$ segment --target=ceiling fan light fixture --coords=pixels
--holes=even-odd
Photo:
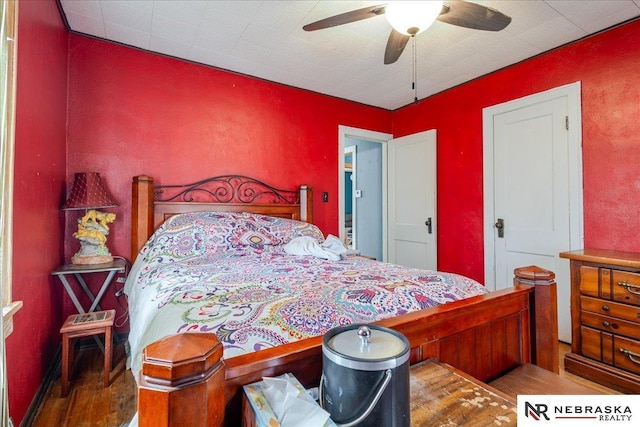
[[[396,31],[402,34],[412,36],[419,34],[428,28],[435,20],[442,11],[443,1],[391,1],[385,7],[385,15],[388,21]]]

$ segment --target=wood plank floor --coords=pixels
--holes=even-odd
[[[128,422],[136,411],[137,392],[135,382],[130,370],[125,369],[124,352],[122,346],[117,346],[114,359],[117,364],[111,374],[111,384],[109,388],[103,388],[103,378],[102,374],[103,358],[102,353],[96,348],[88,349],[79,351],[75,367],[77,374],[71,381],[69,395],[65,398],[61,397],[61,383],[59,378],[50,385],[44,404],[37,415],[33,427],[119,427]],[[564,372],[564,354],[571,350],[568,345],[560,343],[560,374],[565,377],[581,384],[587,385],[604,393],[617,394],[617,392],[574,375]]]
[[[117,345],[114,351],[114,367],[110,376],[110,385],[107,389],[103,387],[103,367],[104,361],[102,352],[96,347],[77,351],[77,356],[74,365],[74,371],[75,375],[71,378],[69,392],[66,398],[61,397],[61,382],[59,378],[51,384],[47,391],[45,400],[33,423],[33,427],[52,427],[57,426],[72,427],[119,427],[128,423],[136,412],[137,392],[136,384],[131,371],[126,369],[126,363],[123,345]]]

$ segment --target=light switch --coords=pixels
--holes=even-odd
[[[362,196],[362,190],[356,190],[355,189],[354,194],[356,198],[361,198]]]

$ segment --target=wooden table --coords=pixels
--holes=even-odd
[[[516,426],[516,400],[500,391],[444,363],[434,360],[428,360],[411,366],[410,371],[410,414],[412,427],[437,427],[444,426],[449,427]],[[246,391],[243,395],[243,427],[267,426],[265,422],[257,422],[254,410],[248,402]]]
[[[411,418],[411,427],[424,427],[445,426],[449,427],[462,426],[468,427],[483,426],[517,426],[516,400],[494,388],[446,364],[433,360],[428,360],[412,366],[410,370]]]

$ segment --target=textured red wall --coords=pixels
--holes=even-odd
[[[337,233],[337,137],[339,124],[386,132],[391,128],[391,112],[177,60],[76,35],[70,35],[70,65],[68,149],[69,178],[74,171],[99,171],[121,205],[115,210],[119,217],[113,226],[109,244],[118,254],[129,255],[130,188],[133,175],[146,174],[158,177],[161,183],[189,182],[215,175],[231,173],[246,174],[285,188],[306,184],[314,188],[314,216],[325,233]],[[330,191],[329,203],[321,203],[321,191]]]
[[[438,163],[439,267],[483,280],[482,201],[482,108],[581,79],[583,94],[583,141],[585,200],[585,240],[587,246],[639,251],[640,211],[634,194],[640,187],[637,169],[640,153],[634,141],[639,133],[640,87],[634,78],[640,68],[640,23],[636,22],[533,59],[392,112],[340,100],[75,35],[66,36],[53,2],[21,2],[16,151],[16,176],[14,264],[14,296],[26,304],[16,317],[16,329],[7,341],[11,415],[19,423],[58,345],[61,316],[70,313],[70,303],[49,273],[62,259],[62,241],[66,258],[73,254],[79,245],[70,235],[75,228],[76,213],[60,214],[59,207],[66,193],[65,183],[78,171],[98,171],[120,203],[108,243],[114,254],[129,255],[130,180],[136,174],[158,175],[163,183],[198,179],[215,174],[244,173],[288,188],[305,182],[315,188],[315,218],[325,233],[337,233],[337,137],[339,124],[404,135],[432,128],[438,129]],[[330,191],[330,203],[321,203],[320,192]],[[65,106],[69,117],[65,144]],[[63,314],[59,308],[61,299],[66,304]],[[69,83],[67,101],[67,59]]]
[[[16,425],[20,423],[52,361],[60,340],[58,331],[61,323],[60,311],[62,288],[49,274],[62,262],[63,223],[60,207],[64,189],[66,145],[66,107],[68,36],[54,1],[20,1],[19,5],[18,54],[15,157],[13,271],[13,299],[23,301],[24,306],[15,316],[14,331],[7,340],[7,359],[10,413]]]
[[[68,179],[77,171],[98,171],[121,206],[113,210],[118,216],[111,228],[108,245],[112,253],[129,257],[131,178],[142,173],[153,176],[161,183],[185,183],[211,176],[231,173],[249,175],[282,188],[294,188],[301,184],[309,184],[314,190],[314,222],[326,233],[337,234],[338,125],[344,125],[385,132],[391,129],[391,112],[178,60],[77,35],[70,35],[69,72]],[[67,235],[64,252],[70,257],[78,248],[78,243]],[[67,229],[73,230],[78,215],[68,214]],[[320,202],[322,191],[329,191],[329,203]]]
[[[617,250],[640,251],[640,203],[637,196],[640,191],[640,176],[637,166],[640,162],[638,138],[640,134],[640,85],[637,80],[640,69],[640,20],[521,63],[426,99],[417,104],[395,111],[393,117],[393,133],[397,137],[429,129],[438,129],[438,216],[440,225],[438,239],[439,269],[463,273],[482,282],[484,275],[483,263],[482,156],[482,109],[486,107],[577,81],[582,81],[584,213],[585,246]]]

